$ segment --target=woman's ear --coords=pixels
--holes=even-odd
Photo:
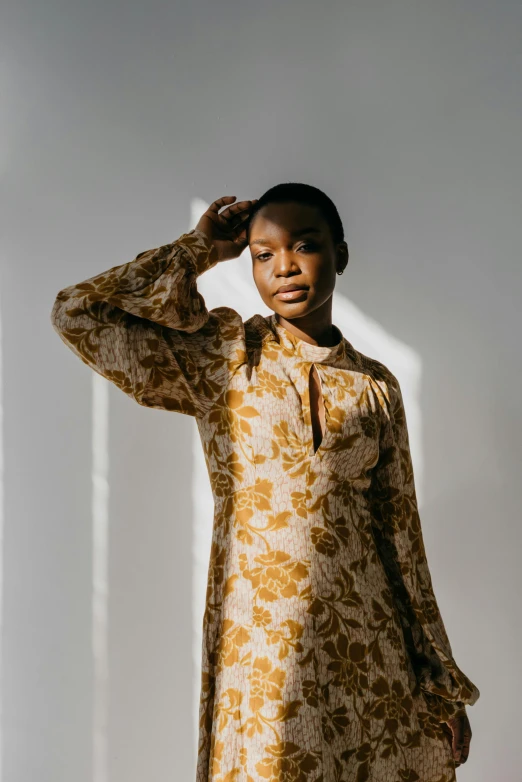
[[[337,245],[337,259],[336,270],[338,274],[342,274],[347,266],[349,259],[349,252],[347,243],[344,241]]]

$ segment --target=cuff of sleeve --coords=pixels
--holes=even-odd
[[[202,274],[209,269],[216,265],[218,261],[217,250],[206,234],[196,228],[182,235],[177,241],[178,244],[182,244],[194,262],[197,276]]]
[[[425,664],[419,669],[418,676],[421,688],[429,695],[446,701],[459,702],[472,706],[480,696],[480,691],[476,686],[463,672],[448,652],[444,653],[439,645],[438,652],[429,662],[429,667]]]

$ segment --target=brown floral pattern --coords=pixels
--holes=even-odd
[[[215,502],[202,651],[198,782],[367,782],[455,782],[455,765],[440,723],[476,702],[480,692],[457,665],[439,611],[426,558],[416,498],[406,419],[399,381],[385,365],[357,351],[344,337],[333,347],[316,347],[295,338],[271,316],[255,315],[244,322],[236,311],[224,306],[208,311],[197,287],[197,277],[217,262],[205,235],[194,229],[172,243],[139,254],[134,260],[59,291],[52,309],[51,323],[65,344],[85,363],[141,405],[196,417]],[[320,379],[325,429],[315,450],[310,388],[312,374]]]

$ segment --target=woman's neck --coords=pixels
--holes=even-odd
[[[314,346],[327,347],[333,347],[338,344],[341,338],[339,329],[330,321],[325,323],[324,321],[316,322],[311,322],[310,318],[301,318],[288,320],[275,313],[275,317],[278,324],[286,329],[298,338]]]

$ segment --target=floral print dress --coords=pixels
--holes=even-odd
[[[314,346],[295,337],[271,316],[254,315],[245,322],[234,309],[224,306],[208,311],[197,287],[197,277],[218,262],[214,246],[195,228],[171,243],[140,254],[133,260],[59,291],[52,309],[52,325],[64,342],[81,360],[141,405],[194,416],[199,430],[215,503],[203,636],[197,782],[416,782],[450,782],[456,778],[451,745],[440,724],[478,699],[479,691],[456,664],[434,594],[422,538],[403,401],[398,380],[385,365],[357,351],[337,328],[340,341],[332,347]],[[320,384],[325,430],[318,448],[314,444],[310,383],[313,367]]]

